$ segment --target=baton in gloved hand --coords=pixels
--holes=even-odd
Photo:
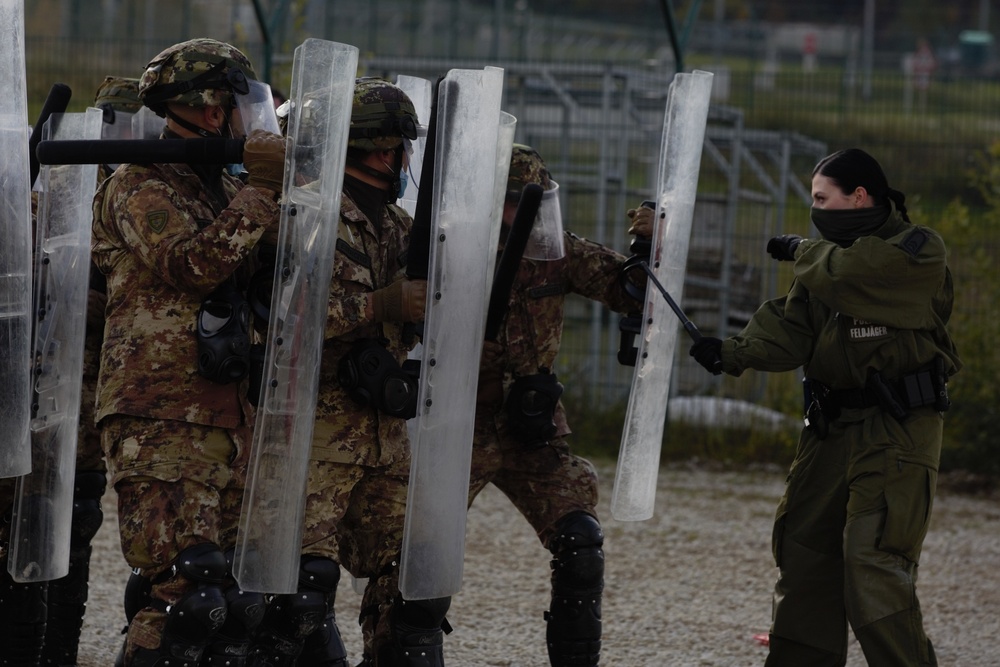
[[[704,337],[694,323],[689,320],[683,311],[658,280],[646,262],[643,261],[638,263],[647,274],[649,278],[660,292],[670,307],[680,320],[684,328],[695,344]],[[722,362],[719,360],[713,365],[712,372],[718,374],[722,369]]]

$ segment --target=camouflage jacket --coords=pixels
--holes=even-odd
[[[94,199],[93,261],[107,278],[106,323],[100,365],[96,420],[114,413],[232,428],[249,419],[250,410],[242,384],[220,385],[197,375],[197,316],[202,299],[238,271],[266,229],[278,220],[278,205],[258,189],[243,186],[238,179],[222,175],[225,202],[212,198],[195,172],[187,164],[123,165],[101,185]]]
[[[375,224],[367,219],[345,191],[341,200],[340,220],[330,293],[313,440],[312,457],[319,460],[346,462],[369,466],[383,466],[408,462],[409,448],[405,420],[379,413],[373,406],[363,407],[349,397],[336,378],[338,364],[354,343],[362,339],[382,339],[398,362],[402,362],[417,340],[404,340],[403,326],[396,323],[377,323],[366,318],[364,312],[369,293],[404,277],[408,236],[412,220],[404,210],[394,205],[383,207],[381,219]]]
[[[535,374],[542,369],[552,370],[561,344],[566,295],[573,293],[601,303],[617,312],[625,313],[641,309],[642,304],[630,296],[620,283],[621,267],[627,258],[612,249],[564,231],[565,257],[548,261],[522,259],[512,288],[508,311],[497,338],[497,345],[484,352],[480,368],[480,411],[493,410],[499,418],[502,414],[500,401],[482,401],[483,377],[502,374],[503,396],[517,377]],[[570,433],[562,403],[556,409],[555,420],[558,436]]]

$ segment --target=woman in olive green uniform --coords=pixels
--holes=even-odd
[[[737,376],[747,369],[784,372],[803,366],[807,385],[807,425],[802,433],[774,524],[773,549],[779,575],[775,588],[768,666],[845,665],[848,620],[870,665],[937,665],[933,648],[924,631],[915,586],[919,556],[930,518],[942,440],[943,413],[948,407],[946,381],[961,365],[946,327],[954,298],[944,242],[934,230],[910,224],[901,192],[891,189],[879,164],[866,152],[853,148],[825,157],[813,171],[811,219],[823,239],[807,239],[789,235],[771,238],[766,249],[776,260],[793,262],[794,281],[786,296],[764,303],[741,334],[724,340],[706,338],[691,347],[691,355],[709,370],[721,358],[723,371]]]

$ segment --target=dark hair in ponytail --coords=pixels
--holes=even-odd
[[[820,160],[812,172],[812,176],[821,175],[827,177],[837,185],[844,194],[850,194],[858,187],[863,187],[873,199],[875,205],[887,205],[890,199],[904,219],[909,222],[905,205],[905,194],[890,187],[886,176],[879,163],[869,153],[857,148],[850,148],[833,153]]]

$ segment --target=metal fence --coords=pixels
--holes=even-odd
[[[966,180],[973,156],[996,137],[1000,84],[955,70],[925,86],[898,67],[863,75],[845,56],[810,68],[795,60],[745,58],[712,65],[719,54],[693,54],[688,65],[716,72],[716,86],[704,154],[683,306],[705,333],[732,333],[744,324],[761,301],[783,291],[789,277],[762,252],[767,237],[785,230],[808,233],[808,177],[814,163],[829,151],[850,145],[861,145],[881,160],[894,186],[908,193],[919,222],[932,222],[951,198],[964,198],[976,205]],[[627,253],[626,210],[652,195],[666,94],[673,73],[660,27],[600,27],[587,22],[550,24],[541,16],[519,23],[517,15],[500,16],[500,28],[490,22],[490,15],[454,0],[418,4],[371,0],[336,20],[312,2],[307,22],[317,35],[361,46],[360,72],[392,78],[401,73],[434,80],[452,68],[497,66],[505,68],[505,109],[518,117],[516,140],[538,148],[559,183],[566,226],[569,230]],[[152,55],[185,36],[166,31],[153,37],[104,39],[78,35],[27,36],[29,103],[36,111],[53,81],[69,83],[75,92],[73,107],[83,108],[106,74],[138,75]],[[632,370],[617,365],[618,316],[580,298],[570,298],[559,370],[569,387],[601,407],[625,402]],[[724,385],[691,365],[681,344],[673,393],[721,392],[758,402],[767,395],[768,375]],[[237,42],[258,63],[265,49],[250,30],[220,38]],[[273,84],[283,88],[290,60],[289,49],[274,55]],[[232,3],[233,28],[245,24],[245,10]],[[289,34],[308,36],[300,21]],[[194,23],[202,3],[189,3]],[[734,41],[745,54],[751,40]]]

